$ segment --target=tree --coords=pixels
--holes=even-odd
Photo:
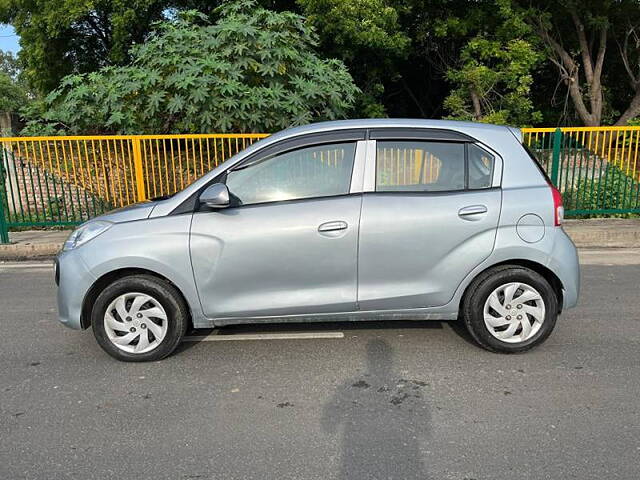
[[[605,117],[610,116],[615,125],[623,125],[640,113],[640,45],[637,34],[640,29],[640,8],[636,0],[589,0],[583,1],[569,0],[564,2],[545,1],[537,8],[529,10],[529,18],[537,33],[547,46],[550,60],[557,68],[561,82],[565,85],[574,108],[581,121],[588,126],[599,126]],[[617,96],[613,101],[620,107],[621,113],[611,105],[607,105],[607,81],[620,83],[624,77],[632,90],[626,89],[629,93]],[[621,61],[623,69],[615,68]],[[620,58],[616,63],[615,56]]]
[[[0,72],[7,74],[10,77],[15,80],[17,80],[22,70],[20,66],[17,58],[12,52],[0,50]]]
[[[323,52],[329,56],[338,58],[344,61],[353,75],[362,92],[358,100],[358,114],[368,117],[385,116],[386,108],[380,103],[385,89],[384,83],[397,77],[398,63],[407,56],[411,40],[401,28],[399,8],[395,7],[392,0],[298,0],[304,13],[319,32]]]
[[[109,65],[124,65],[130,60],[129,53],[131,46],[144,42],[153,29],[155,22],[171,19],[181,11],[195,9],[215,19],[215,9],[225,0],[0,0],[0,22],[12,24],[20,38],[21,50],[20,55],[28,82],[40,92],[45,94],[58,86],[60,81],[65,75],[75,73],[88,73]],[[279,10],[294,5],[295,0],[261,0],[261,4]]]
[[[157,30],[144,44],[135,46],[130,53],[132,60],[128,66],[102,68],[94,73],[65,76],[60,87],[47,96],[40,114],[29,122],[26,131],[32,133],[56,132],[79,133],[101,132],[128,133],[171,133],[218,131],[271,131],[316,120],[344,118],[352,107],[358,91],[344,65],[339,60],[323,60],[313,51],[318,39],[311,26],[299,15],[289,12],[278,13],[258,7],[253,0],[226,3],[216,11],[219,21],[211,26],[206,16],[192,11],[157,26]]]
[[[443,103],[451,114],[451,118],[503,124],[526,125],[541,119],[540,113],[535,111],[530,96],[533,79],[532,71],[543,57],[531,40],[531,27],[524,21],[524,17],[512,8],[512,0],[496,0],[497,9],[489,15],[467,16],[463,19],[450,17],[442,23],[437,32],[439,36],[475,32],[462,48],[456,66],[448,68],[446,76],[453,85],[453,89]]]
[[[0,50],[0,125],[2,130],[2,134],[11,134],[15,126],[13,120],[17,119],[18,114],[28,103],[30,99],[30,94],[25,84],[20,67],[15,56],[11,52],[7,52]]]
[[[30,84],[41,92],[46,93],[58,86],[60,79],[67,74],[93,71],[105,65],[122,64],[128,60],[128,51],[132,44],[143,42],[153,22],[164,19],[174,4],[171,0],[0,0],[0,22],[12,24],[20,38],[21,49],[20,57],[25,68],[25,75]]]
[[[0,72],[0,112],[5,113],[11,113],[18,112],[27,102],[27,97],[26,93],[10,76],[3,72]]]

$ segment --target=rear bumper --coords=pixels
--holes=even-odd
[[[55,275],[58,286],[57,296],[58,314],[59,321],[66,326],[73,329],[82,329],[81,322],[82,304],[87,292],[96,279],[90,272],[80,255],[74,250],[67,252],[60,252],[56,258],[55,263]]]
[[[563,291],[563,302],[562,309],[572,308],[577,305],[580,289],[580,269],[577,249],[568,235],[560,228],[555,228],[555,236],[553,250],[551,254],[548,266],[558,277],[562,283]]]

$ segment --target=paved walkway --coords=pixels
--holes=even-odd
[[[579,248],[640,248],[640,219],[590,219],[588,220],[565,220],[564,228]],[[0,260],[33,259],[51,257],[57,253],[70,233],[70,230],[33,230],[18,232],[10,232],[10,244],[0,245]]]

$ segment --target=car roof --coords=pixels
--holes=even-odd
[[[275,140],[279,140],[299,135],[344,129],[396,128],[431,128],[453,130],[473,136],[479,131],[500,133],[509,132],[518,135],[513,127],[504,126],[475,122],[446,120],[442,120],[399,118],[382,118],[378,119],[358,119],[318,122],[286,129],[276,133],[269,137]]]

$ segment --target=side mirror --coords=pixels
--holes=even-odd
[[[230,196],[229,191],[226,185],[221,183],[215,183],[206,188],[199,197],[200,203],[203,203],[212,208],[224,208],[229,206],[230,202]]]

